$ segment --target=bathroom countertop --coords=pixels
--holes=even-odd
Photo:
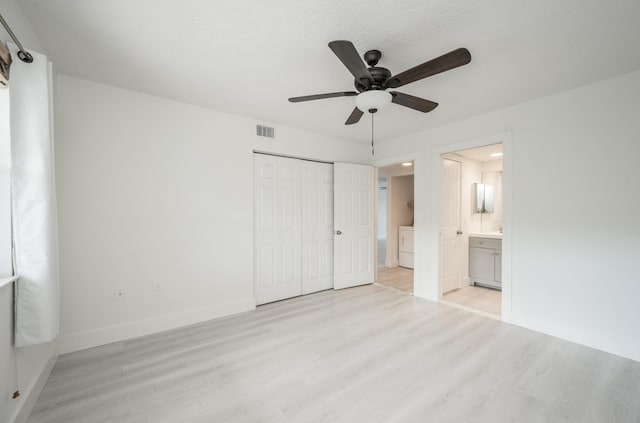
[[[500,232],[483,232],[481,233],[471,233],[470,232],[469,237],[487,238],[496,239],[502,239],[502,233]]]

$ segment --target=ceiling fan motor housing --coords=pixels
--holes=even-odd
[[[354,82],[356,89],[360,92],[371,90],[378,90],[385,89],[385,82],[390,78],[392,74],[388,69],[381,67],[377,67],[373,66],[373,67],[368,68],[369,73],[374,81],[366,80],[360,81],[356,79]]]

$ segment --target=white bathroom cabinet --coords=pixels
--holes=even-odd
[[[501,248],[502,240],[493,238],[469,237],[469,271],[470,281],[472,285],[479,285],[497,289],[501,289]]]

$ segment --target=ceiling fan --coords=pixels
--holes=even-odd
[[[353,75],[356,91],[338,92],[288,98],[291,103],[337,97],[356,97],[356,106],[344,124],[349,125],[357,123],[366,111],[374,113],[391,102],[406,107],[425,113],[437,108],[438,103],[418,97],[396,91],[388,91],[439,73],[467,64],[471,61],[470,52],[465,48],[459,48],[450,52],[393,76],[388,69],[376,66],[382,55],[379,50],[368,50],[363,57],[369,67],[363,62],[351,41],[341,40],[329,42],[329,47]]]

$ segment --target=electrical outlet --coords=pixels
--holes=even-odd
[[[125,297],[124,295],[124,291],[120,289],[114,289],[113,292],[113,300],[117,302],[122,301],[123,301]]]
[[[156,284],[158,283],[154,284],[153,283],[152,289],[153,287],[153,295],[156,296],[160,295],[161,291],[160,284]]]

